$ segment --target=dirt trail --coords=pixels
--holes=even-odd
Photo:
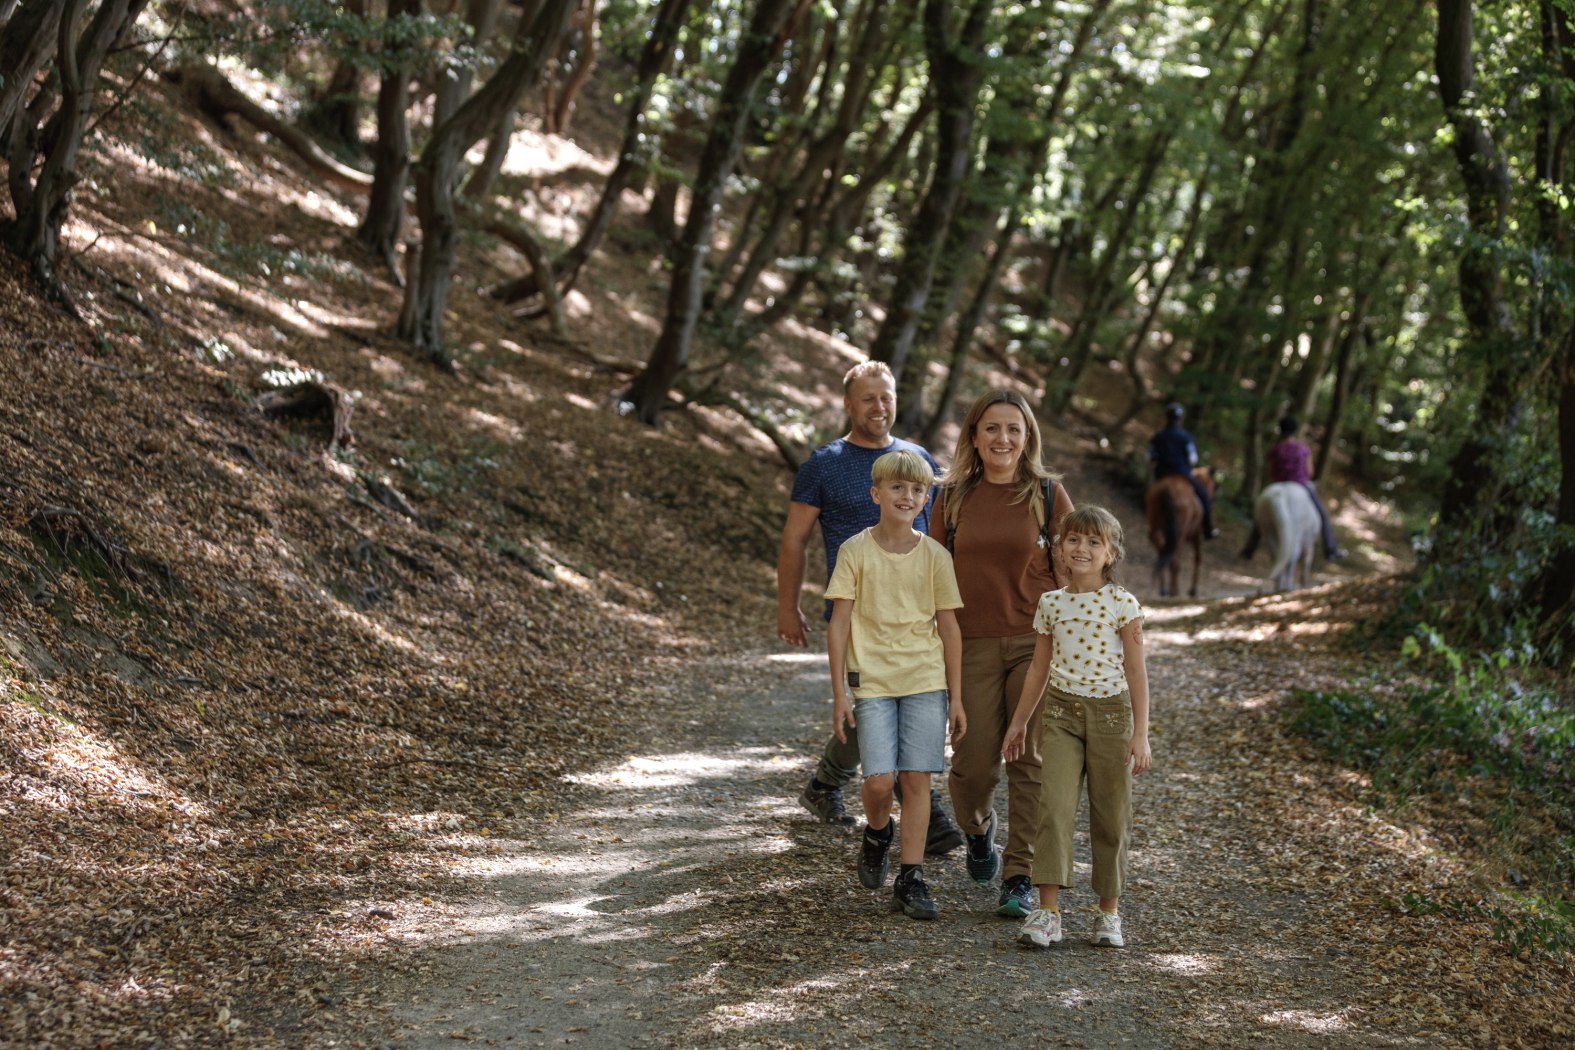
[[[1077,888],[1065,895],[1069,940],[1047,953],[1017,947],[1017,922],[995,916],[996,887],[978,888],[966,877],[960,853],[925,865],[942,918],[919,924],[887,910],[887,894],[862,890],[853,877],[856,839],[810,822],[794,801],[829,719],[823,658],[815,654],[758,653],[700,676],[689,707],[581,780],[560,820],[467,873],[468,897],[438,902],[441,916],[399,920],[392,935],[407,975],[355,991],[366,1005],[321,1017],[322,1044],[445,1048],[457,1045],[746,1047],[975,1047],[995,1041],[1056,1046],[1160,1048],[1198,1046],[1470,1046],[1483,1034],[1449,1011],[1447,979],[1397,999],[1410,959],[1376,926],[1356,876],[1329,839],[1338,803],[1301,770],[1267,762],[1265,710],[1289,685],[1340,673],[1335,657],[1288,644],[1287,627],[1312,615],[1296,600],[1232,598],[1211,603],[1152,605],[1148,633],[1156,693],[1155,770],[1140,780],[1131,888],[1123,901],[1129,944],[1124,950],[1090,948],[1086,840]]]

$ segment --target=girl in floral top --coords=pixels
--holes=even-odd
[[[1039,896],[1038,908],[1029,915],[1018,938],[1021,944],[1043,948],[1063,938],[1059,891],[1072,884],[1075,819],[1083,783],[1087,782],[1093,883],[1100,905],[1091,938],[1094,945],[1124,946],[1118,900],[1125,883],[1132,822],[1131,779],[1150,767],[1148,683],[1142,641],[1142,610],[1135,596],[1113,581],[1113,569],[1123,556],[1121,525],[1103,507],[1085,506],[1066,515],[1055,543],[1070,583],[1041,597],[1034,622],[1037,639],[1033,659],[1001,751],[1008,762],[1024,750],[1032,710],[1043,691],[1043,773],[1039,831],[1031,874]]]

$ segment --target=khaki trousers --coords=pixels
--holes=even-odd
[[[1073,843],[1079,799],[1086,781],[1089,804],[1089,834],[1092,856],[1092,887],[1100,898],[1119,898],[1125,885],[1132,821],[1132,776],[1126,761],[1133,728],[1132,704],[1126,690],[1112,697],[1090,698],[1062,692],[1048,687],[1043,700],[1043,735],[1041,741],[1044,766],[1041,815],[1032,870],[1033,884],[1071,887],[1074,869]]]
[[[989,824],[994,798],[1004,764],[1008,783],[1007,833],[1001,878],[1030,874],[1039,822],[1041,779],[1040,719],[1030,717],[1025,753],[1011,764],[1002,763],[1001,746],[1022,690],[1035,647],[1035,633],[1009,637],[964,639],[962,649],[962,703],[967,719],[967,732],[954,746],[948,787],[957,822],[965,833],[983,834]]]

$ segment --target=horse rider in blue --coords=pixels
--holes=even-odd
[[[1193,474],[1193,467],[1197,465],[1198,457],[1194,438],[1180,425],[1186,411],[1180,403],[1171,402],[1165,409],[1166,426],[1151,436],[1148,447],[1148,455],[1154,481],[1173,474],[1187,478],[1196,493],[1203,509],[1203,535],[1207,540],[1220,535],[1212,520],[1212,502],[1204,486]]]

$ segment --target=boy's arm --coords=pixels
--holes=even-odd
[[[967,722],[962,703],[962,643],[960,629],[953,608],[936,611],[937,630],[942,644],[949,700],[948,707],[948,722],[952,740],[954,744],[966,734]]]
[[[804,583],[807,567],[808,543],[820,514],[820,508],[808,504],[791,502],[780,542],[777,572],[778,622],[777,633],[782,642],[802,647],[807,644],[808,624],[800,604],[800,593]]]
[[[833,730],[839,741],[846,743],[845,724],[857,727],[846,683],[846,659],[851,629],[853,601],[849,599],[836,599],[833,605],[832,617],[828,626],[828,657],[832,682],[833,702]]]
[[[1013,761],[1026,751],[1027,726],[1042,697],[1048,680],[1054,641],[1052,635],[1041,633],[1037,636],[1034,654],[1013,717],[1003,741],[1002,754],[1005,761]]]
[[[1128,750],[1128,760],[1134,774],[1142,773],[1150,767],[1152,759],[1149,737],[1150,702],[1142,635],[1142,621],[1139,617],[1118,631],[1123,644],[1123,665],[1134,715],[1134,727]]]

